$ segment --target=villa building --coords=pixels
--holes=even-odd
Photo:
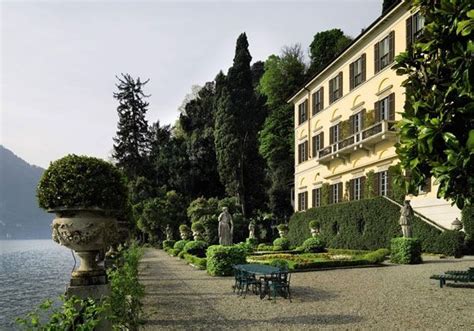
[[[320,206],[323,194],[330,204],[350,200],[359,200],[365,196],[366,182],[370,171],[370,179],[373,183],[372,194],[386,196],[391,188],[390,167],[399,163],[394,146],[397,141],[395,122],[401,118],[405,100],[404,89],[401,85],[405,77],[397,75],[392,68],[395,56],[407,49],[423,28],[424,20],[422,16],[412,11],[407,3],[402,1],[364,30],[349,46],[293,96],[289,101],[294,104],[295,128],[295,171],[294,180],[295,200],[294,207],[296,212]],[[450,228],[453,220],[460,215],[460,211],[445,201],[436,198],[437,184],[431,179],[424,188],[420,188],[420,194],[412,199],[412,206],[417,211],[445,228]],[[324,184],[328,184],[326,193],[322,191]]]

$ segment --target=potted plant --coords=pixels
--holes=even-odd
[[[106,283],[105,269],[97,264],[96,259],[100,252],[104,251],[116,237],[116,216],[124,213],[127,201],[127,189],[123,175],[115,166],[100,159],[84,156],[68,155],[60,159],[52,162],[41,178],[37,188],[37,195],[39,206],[49,212],[57,214],[52,223],[52,237],[54,241],[75,251],[80,258],[80,267],[72,273],[71,285],[93,285]]]
[[[181,224],[179,227],[180,236],[182,240],[189,240],[191,236],[192,233],[191,230],[188,225],[184,224]]]
[[[203,225],[201,221],[197,221],[192,224],[191,228],[193,235],[193,237],[195,241],[199,241],[204,240],[203,235],[205,231],[204,225]]]
[[[279,224],[277,227],[279,234],[281,238],[286,238],[287,234],[288,234],[289,228],[287,224]]]
[[[320,231],[320,222],[316,220],[312,220],[311,222],[310,220],[309,226],[312,237],[316,238],[319,235]]]

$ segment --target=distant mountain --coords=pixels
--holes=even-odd
[[[11,151],[0,144],[0,239],[30,239],[51,238],[51,232],[50,225],[53,217],[39,208],[36,199],[36,187],[44,169],[37,166],[31,165],[17,156]]]

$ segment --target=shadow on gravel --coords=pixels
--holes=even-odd
[[[453,264],[461,262],[466,262],[462,260],[444,259],[440,259],[438,260],[424,260],[422,264]]]
[[[221,318],[215,319],[198,318],[183,320],[162,320],[158,319],[146,321],[146,326],[153,326],[172,327],[178,329],[199,328],[205,325],[216,325],[213,323],[219,323],[219,329],[231,328],[235,329],[252,327],[257,328],[261,326],[269,327],[267,324],[278,326],[284,325],[288,327],[295,327],[299,326],[307,328],[310,325],[314,326],[335,325],[343,325],[362,322],[363,318],[359,316],[351,315],[327,314],[313,314],[309,315],[284,317],[266,319],[262,316],[255,320],[248,319],[230,320]]]

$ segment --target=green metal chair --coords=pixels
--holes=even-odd
[[[276,300],[276,295],[279,294],[283,296],[284,298],[288,298],[291,303],[291,293],[290,286],[291,274],[286,270],[281,271],[283,272],[272,274],[269,280],[265,281],[267,282],[268,289],[271,294],[275,303]]]

